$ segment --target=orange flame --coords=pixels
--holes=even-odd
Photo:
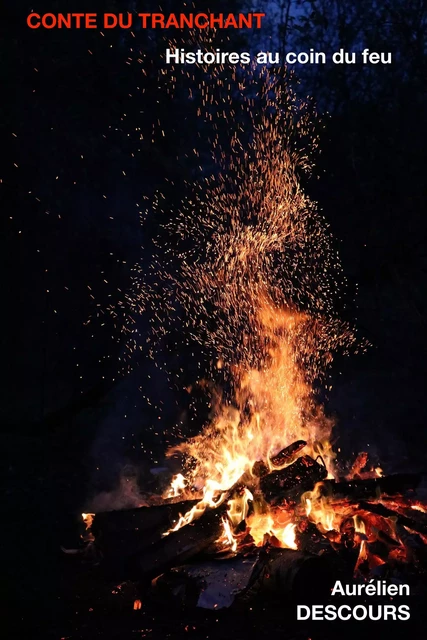
[[[304,493],[300,501],[305,509],[306,517],[311,521],[324,533],[338,529],[339,517],[335,510],[333,503],[330,497],[322,494],[322,483],[318,483],[312,491]]]
[[[82,513],[82,518],[86,526],[86,529],[90,529],[92,525],[95,514],[93,513]]]
[[[223,544],[221,545],[230,547],[232,552],[236,552],[237,548],[237,541],[232,531],[231,527],[230,522],[227,517],[224,516],[221,521],[223,526],[223,531],[220,537],[217,542]]]
[[[265,536],[268,535],[274,536],[278,541],[281,547],[293,549],[297,549],[295,530],[296,530],[296,525],[291,522],[287,522],[285,525],[277,523],[271,513],[264,514],[255,514],[248,519],[248,525],[251,535],[257,547],[264,544]]]
[[[94,536],[92,533],[91,528],[93,523],[93,519],[95,515],[94,513],[82,513],[82,517],[83,521],[85,524],[86,530],[85,534],[81,536],[84,541],[89,543],[94,541]]]
[[[170,488],[166,492],[163,497],[166,498],[173,498],[179,496],[184,490],[187,484],[185,477],[180,473],[179,473],[172,478],[172,479]]]
[[[420,511],[421,512],[426,513],[427,511],[425,507],[418,503],[416,504],[411,505],[411,508],[414,510]]]
[[[312,389],[299,362],[301,341],[304,340],[306,349],[311,340],[314,348],[315,339],[314,334],[317,330],[306,315],[277,309],[273,303],[265,299],[258,302],[259,323],[269,347],[266,360],[260,369],[236,369],[235,374],[239,384],[235,397],[235,405],[222,403],[214,409],[211,421],[201,434],[170,450],[169,455],[179,451],[191,457],[196,463],[192,472],[185,478],[180,474],[174,478],[167,496],[176,496],[178,490],[186,485],[202,492],[203,497],[199,504],[181,518],[172,530],[179,528],[201,515],[206,506],[218,506],[225,498],[224,494],[245,477],[253,484],[256,480],[251,473],[255,463],[262,461],[271,469],[271,458],[286,446],[297,440],[307,440],[307,451],[314,456],[321,452],[330,474],[334,455],[328,441],[333,423],[325,417],[322,406],[316,403]],[[233,500],[229,511],[234,525],[246,517],[247,508],[240,507],[236,513],[237,505]],[[323,524],[326,530],[332,527],[331,521]]]

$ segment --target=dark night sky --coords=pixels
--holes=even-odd
[[[127,288],[131,265],[144,260],[140,247],[143,239],[138,216],[145,195],[149,198],[167,175],[177,183],[172,198],[178,203],[181,183],[191,172],[191,167],[175,162],[175,150],[185,146],[185,127],[191,128],[191,114],[185,101],[176,99],[172,109],[165,102],[158,105],[155,84],[147,77],[144,98],[136,98],[135,86],[141,80],[141,64],[129,62],[137,48],[129,35],[115,31],[102,38],[97,31],[30,31],[23,25],[24,9],[9,9],[4,68],[7,90],[5,125],[7,150],[3,184],[6,196],[7,319],[11,324],[4,347],[8,366],[6,401],[2,406],[2,420],[13,430],[17,424],[42,426],[46,417],[77,401],[80,396],[116,379],[116,363],[121,347],[109,336],[114,332],[107,318],[85,329],[82,322],[115,297],[117,288]],[[397,24],[391,48],[397,61],[392,70],[378,67],[374,69],[334,69],[298,70],[303,83],[332,115],[327,121],[318,168],[320,178],[308,187],[317,198],[339,242],[344,266],[352,286],[359,283],[358,313],[360,325],[377,348],[370,358],[382,369],[382,358],[390,358],[416,381],[420,380],[425,344],[425,258],[424,251],[425,159],[424,130],[425,83],[421,81],[426,57],[408,57],[408,44],[401,35],[406,25]],[[158,115],[169,125],[168,140],[141,147],[133,134],[136,125],[147,131]],[[153,53],[160,44],[148,33],[139,33],[138,49]],[[43,3],[38,10],[61,10],[61,3]],[[330,91],[317,90],[323,79],[330,83]]]

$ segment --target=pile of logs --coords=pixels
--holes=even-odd
[[[353,572],[359,554],[360,540],[355,534],[353,518],[343,522],[339,533],[324,533],[305,517],[299,520],[296,531],[298,550],[278,548],[267,540],[261,549],[253,544],[242,544],[235,553],[221,551],[216,543],[223,530],[223,519],[227,509],[226,499],[218,508],[207,508],[201,516],[176,531],[171,530],[181,515],[186,513],[199,501],[191,500],[176,502],[169,500],[160,505],[127,510],[99,513],[94,516],[91,527],[95,546],[103,563],[119,579],[137,579],[152,585],[156,592],[173,594],[180,593],[184,601],[205,606],[228,606],[233,601],[243,602],[262,593],[292,594],[301,601],[310,597],[308,585],[316,585],[316,597],[319,598],[319,584],[327,591],[340,573]],[[393,550],[403,548],[415,562],[426,564],[426,555],[423,535],[427,537],[427,514],[409,508],[396,510],[394,503],[388,508],[376,500],[380,494],[386,500],[387,496],[404,495],[414,491],[422,480],[418,474],[399,474],[386,477],[337,481],[327,479],[327,472],[321,456],[316,459],[300,453],[306,442],[299,441],[285,449],[272,459],[273,466],[288,465],[272,471],[262,462],[256,464],[251,474],[256,477],[256,490],[264,502],[272,507],[284,506],[290,510],[301,502],[301,495],[322,481],[323,490],[335,499],[348,500],[354,507],[354,513],[374,518],[378,533],[370,551],[384,563]],[[395,537],[390,535],[388,526],[381,527],[382,518],[390,523],[390,517],[394,524]],[[229,497],[242,489],[242,483],[238,483],[229,491]],[[245,522],[240,527],[244,539]]]

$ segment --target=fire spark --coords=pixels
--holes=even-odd
[[[395,568],[410,559],[416,566],[425,563],[426,518],[423,504],[413,501],[413,493],[421,479],[414,474],[387,476],[361,452],[349,470],[339,468],[332,445],[333,420],[327,415],[321,399],[335,354],[364,349],[351,326],[341,320],[336,309],[343,282],[341,267],[327,226],[301,185],[300,177],[312,169],[311,155],[317,144],[308,107],[298,100],[288,85],[262,73],[246,86],[240,85],[239,101],[248,125],[233,133],[228,154],[220,150],[220,171],[196,185],[174,220],[165,224],[158,246],[172,257],[162,272],[160,253],[154,261],[156,278],[162,285],[154,298],[159,336],[167,334],[166,324],[182,314],[189,334],[217,366],[211,376],[221,374],[222,392],[212,392],[210,418],[197,436],[179,441],[168,449],[167,456],[180,458],[182,465],[164,494],[162,505],[158,500],[123,519],[123,528],[138,530],[138,554],[141,554],[141,539],[148,539],[141,570],[153,578],[173,567],[181,567],[203,554],[213,557],[261,557],[260,548],[279,558],[287,566],[335,554],[363,579],[387,564]],[[104,541],[114,537],[117,525],[101,514],[94,517],[93,528]],[[250,88],[254,90],[264,108],[254,111]],[[204,107],[209,103],[209,86],[203,88]]]

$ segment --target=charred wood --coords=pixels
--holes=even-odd
[[[413,491],[417,488],[421,481],[421,474],[396,474],[379,478],[367,479],[359,479],[341,482],[329,481],[325,482],[325,489],[329,488],[334,495],[340,495],[347,498],[358,499],[366,497],[370,497],[374,498],[382,493],[390,495],[395,495],[404,493],[408,491]]]
[[[282,466],[283,464],[291,462],[296,454],[300,452],[307,444],[307,442],[303,440],[298,440],[282,450],[276,455],[270,459],[272,464],[277,467]]]
[[[146,549],[162,540],[162,535],[176,523],[180,515],[185,513],[191,509],[198,501],[185,501],[173,504],[167,504],[120,511],[102,512],[94,516],[90,532],[94,535],[96,548],[102,555],[105,562],[113,573],[128,576],[134,558],[145,552]]]
[[[396,548],[400,546],[400,542],[386,533],[386,532],[379,529],[371,525],[371,532],[375,534],[377,538],[377,540],[385,544],[390,548]]]
[[[161,533],[165,530],[169,529],[178,518],[180,514],[183,514],[190,510],[199,501],[195,500],[188,500],[186,501],[132,509],[103,512],[94,515],[91,527],[92,532],[96,538],[106,535],[126,531],[137,531],[140,533],[153,529],[157,529]]]
[[[418,534],[408,531],[403,525],[396,521],[395,527],[396,533],[399,539],[405,548],[407,554],[407,558],[412,564],[425,566],[427,559],[427,548],[422,539]]]
[[[292,464],[280,470],[272,472],[261,479],[260,484],[260,488],[266,501],[272,504],[278,503],[284,500],[295,500],[306,491],[312,489],[316,483],[325,479],[327,475],[326,467],[309,456],[301,456]]]
[[[372,554],[385,562],[388,560],[389,555],[390,551],[390,547],[385,543],[379,539],[378,539],[371,543],[367,543],[367,548],[370,554]]]
[[[427,526],[399,513],[388,508],[381,504],[376,504],[365,502],[359,502],[359,508],[361,509],[381,516],[385,518],[389,518],[391,517],[395,518],[396,523],[419,533],[427,534]]]
[[[290,464],[294,458],[307,444],[307,442],[303,440],[299,440],[286,447],[270,459],[270,463],[275,467],[280,467],[286,464]],[[252,474],[258,477],[262,477],[270,473],[270,467],[263,461],[258,461],[253,465]]]
[[[399,505],[396,509],[399,513],[404,515],[417,522],[426,526],[427,528],[427,513],[418,510],[410,507],[402,507]]]
[[[301,518],[297,525],[296,534],[297,545],[300,550],[317,555],[321,554],[332,549],[331,543],[327,537],[321,533],[315,525],[306,518]]]
[[[347,480],[351,480],[357,477],[361,471],[366,466],[368,459],[368,454],[365,452],[360,452],[357,457],[351,468],[350,473],[346,477]]]
[[[198,519],[176,531],[173,531],[142,551],[135,559],[142,574],[146,576],[154,577],[173,567],[181,566],[209,547],[215,540],[219,538],[222,530],[222,518],[226,512],[226,504],[214,509],[208,509]]]

